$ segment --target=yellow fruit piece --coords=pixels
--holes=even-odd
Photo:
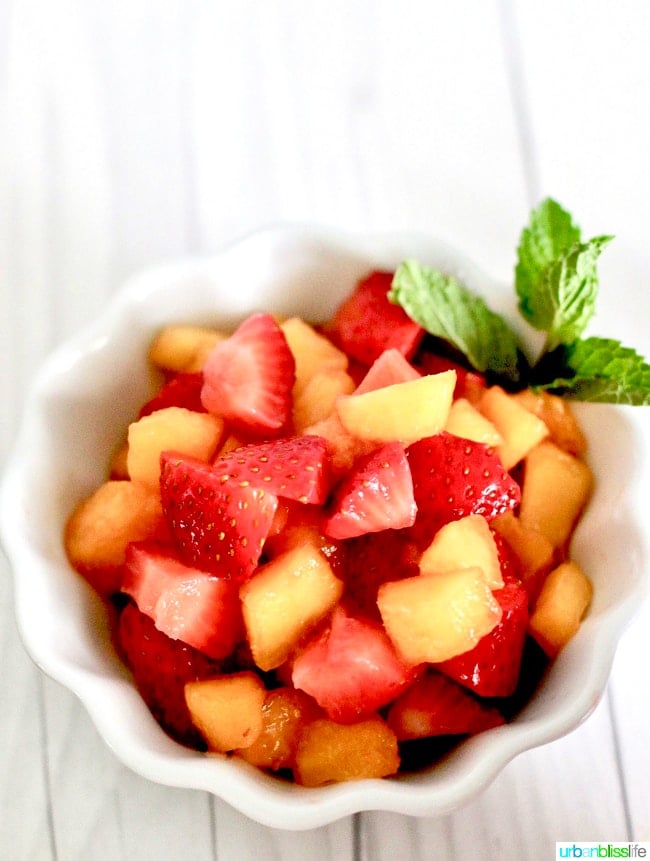
[[[381,778],[395,773],[399,767],[399,757],[397,741],[394,734],[384,721],[378,717],[347,725],[339,724],[327,719],[319,719],[307,725],[301,735],[296,756],[295,780],[301,785],[311,787],[332,783],[373,778]]]
[[[140,483],[120,480],[110,480],[101,485],[95,492],[76,507],[66,525],[64,540],[66,552],[73,567],[82,573],[103,595],[119,590],[121,579],[119,568],[124,562],[126,546],[130,543],[160,537],[167,531],[158,491]]]
[[[224,420],[208,413],[199,413],[180,407],[169,407],[152,413],[131,424],[128,430],[128,443],[127,466],[130,478],[152,486],[158,486],[160,473],[160,453],[167,450],[208,461],[218,446],[224,431]]]
[[[503,442],[495,448],[506,470],[510,470],[526,456],[549,432],[543,421],[524,407],[513,397],[497,386],[492,386],[485,391],[479,405],[480,412],[493,423],[502,438]]]
[[[125,440],[115,451],[111,460],[109,468],[109,475],[111,479],[118,480],[125,480],[129,478],[127,461],[128,449],[128,442]]]
[[[296,377],[293,390],[294,397],[301,393],[305,386],[313,376],[326,370],[336,370],[345,371],[348,366],[348,359],[345,353],[339,349],[327,338],[319,333],[309,324],[300,318],[293,317],[283,321],[280,325],[294,358],[296,367],[295,371]]]
[[[326,370],[314,374],[294,396],[293,407],[293,422],[296,433],[303,433],[307,427],[328,417],[334,410],[336,401],[339,396],[351,394],[355,388],[355,382],[345,370]]]
[[[543,420],[549,430],[551,440],[562,449],[578,456],[583,456],[587,449],[587,441],[567,399],[545,392],[535,393],[530,388],[513,395],[514,399],[531,412]]]
[[[440,432],[445,427],[451,406],[456,379],[456,371],[450,370],[382,388],[361,394],[340,398],[337,402],[337,411],[344,428],[356,438],[378,442],[402,441],[406,445]]]
[[[445,428],[447,432],[459,437],[495,447],[501,445],[503,440],[493,423],[483,416],[480,411],[465,398],[459,398],[452,403]]]
[[[208,355],[215,345],[229,336],[211,328],[189,325],[171,325],[161,330],[159,334],[154,338],[149,351],[149,359],[154,365],[163,370],[175,372],[197,372],[202,370]]]
[[[320,716],[321,712],[314,700],[303,692],[290,687],[283,687],[267,692],[262,709],[262,729],[256,740],[250,746],[236,751],[246,761],[258,767],[274,770],[293,767],[299,735],[307,721]]]
[[[473,648],[481,637],[490,632],[501,619],[502,611],[479,568],[467,568],[433,576],[418,576],[382,584],[379,590],[377,602],[385,628],[395,647],[409,665],[416,665],[423,662],[441,662]]]
[[[555,548],[546,536],[534,529],[522,523],[518,517],[512,512],[508,511],[491,520],[491,526],[507,543],[515,557],[519,574],[530,599],[534,600],[538,595],[545,578],[552,568],[555,560]]]
[[[485,518],[480,515],[470,515],[461,519],[447,523],[438,530],[431,543],[422,554],[419,565],[421,574],[426,575],[442,574],[465,568],[479,568],[483,573],[486,582],[490,589],[500,589],[503,585],[503,580],[498,552],[494,537]]]
[[[575,562],[570,561],[561,564],[548,575],[542,588],[529,621],[529,630],[531,634],[550,657],[555,657],[563,647],[578,631],[583,617],[590,603],[593,589],[589,579]]]
[[[369,453],[376,445],[371,441],[358,439],[348,432],[342,424],[337,412],[333,412],[326,418],[305,428],[303,434],[322,436],[327,442],[327,455],[334,474],[341,475],[350,470],[355,459],[361,455]]]
[[[536,530],[546,536],[555,548],[563,549],[570,538],[579,516],[587,502],[592,488],[592,473],[585,462],[566,452],[550,441],[544,441],[532,450],[526,458],[520,510],[520,520],[525,526]]]
[[[333,573],[328,561],[315,547],[308,545],[294,548],[270,561],[242,586],[240,593],[242,607],[250,648],[257,666],[266,671],[277,667],[284,662],[303,634],[332,609],[342,594],[343,584]]]
[[[260,678],[252,672],[246,671],[187,683],[185,684],[185,699],[193,722],[205,739],[210,750],[225,752],[250,746],[258,739],[263,727],[263,707],[266,695],[266,690]]]

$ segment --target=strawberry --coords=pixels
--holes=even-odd
[[[415,546],[407,542],[403,533],[393,530],[387,530],[382,532],[361,536],[344,542],[345,551],[343,572],[339,575],[346,583],[345,602],[356,613],[380,621],[381,617],[377,605],[377,593],[380,586],[386,582],[419,575],[418,556]]]
[[[137,417],[141,418],[158,410],[173,406],[182,407],[197,412],[206,412],[201,400],[201,392],[203,384],[203,376],[202,373],[179,373],[172,376],[153,397],[142,406]]]
[[[153,621],[133,604],[129,602],[120,613],[117,630],[116,644],[132,672],[137,689],[154,716],[166,732],[177,741],[195,748],[205,749],[205,743],[193,724],[185,702],[184,687],[186,682],[209,677],[222,672],[222,665],[177,639],[171,639],[156,629]]]
[[[497,709],[476,699],[473,695],[439,672],[430,671],[414,682],[389,708],[387,721],[399,741],[442,735],[460,735],[475,734],[504,723],[504,718]]]
[[[429,540],[435,531],[447,522],[473,514],[481,514],[489,521],[498,515],[517,506],[521,497],[520,486],[504,469],[498,456],[490,447],[443,432],[434,436],[422,439],[408,447],[407,453],[413,479],[415,500],[418,510],[415,531],[418,537]]]
[[[412,356],[424,334],[424,330],[408,316],[401,307],[390,302],[387,296],[392,280],[392,273],[376,271],[360,281],[350,297],[340,305],[331,321],[326,327],[326,334],[352,358],[369,367],[385,349],[394,348],[408,358]]]
[[[295,379],[295,361],[284,334],[271,314],[257,313],[247,318],[230,337],[218,343],[209,354],[203,369],[204,382],[201,393],[201,400],[206,410],[226,419],[236,428],[256,434],[274,434],[282,430],[289,422],[292,405],[292,389]]]
[[[391,385],[416,379],[420,376],[420,372],[413,367],[400,351],[395,348],[390,348],[382,352],[374,362],[356,388],[354,394],[360,394],[382,388]]]
[[[243,636],[243,623],[239,598],[239,587],[236,581],[218,577],[183,564],[166,547],[140,543],[127,547],[122,591],[134,598],[139,609],[152,618],[157,628],[172,639],[178,639],[216,659],[223,658],[232,653],[236,644]]]
[[[330,625],[307,643],[293,663],[292,678],[294,687],[304,691],[314,698],[332,720],[342,723],[350,723],[368,716],[391,700],[412,681],[415,672],[402,663],[381,625],[349,615],[339,606],[332,615]]]
[[[528,621],[528,600],[526,590],[510,576],[503,587],[493,593],[502,608],[502,619],[491,632],[480,639],[476,646],[469,651],[436,665],[441,672],[478,694],[487,697],[504,697],[512,695],[517,687]]]
[[[324,524],[325,533],[338,540],[389,529],[401,529],[414,524],[416,511],[411,473],[403,446],[397,442],[386,444],[359,458],[350,472],[335,489],[330,515]]]
[[[327,452],[327,441],[320,436],[307,435],[277,439],[268,442],[252,443],[235,449],[217,458],[213,465],[215,471],[239,483],[247,483],[256,488],[264,488],[280,497],[306,503],[324,503],[329,491]]]
[[[277,497],[268,491],[240,483],[220,473],[204,462],[171,452],[163,452],[161,456],[161,472],[160,481],[162,508],[172,536],[178,547],[182,561],[191,566],[238,580],[245,579],[251,575],[257,564],[277,507]]]

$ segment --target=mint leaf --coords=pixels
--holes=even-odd
[[[497,314],[491,311],[483,300],[471,293],[455,279],[435,269],[423,266],[412,260],[407,260],[399,266],[394,276],[388,298],[403,308],[409,316],[431,334],[445,340],[463,353],[474,368],[480,372],[491,371],[516,383],[520,376],[520,352],[516,336],[503,319]]]
[[[519,300],[521,313],[532,325],[536,314],[536,292],[544,271],[567,250],[581,240],[581,231],[573,222],[570,214],[566,211],[554,199],[546,198],[536,209],[531,212],[529,225],[523,229],[517,251],[517,262],[515,270],[515,287]]]
[[[543,388],[579,400],[606,403],[637,405],[650,405],[650,366],[633,348],[625,347],[617,340],[593,337],[576,342],[564,350],[562,375],[549,382],[536,384],[534,388]]]
[[[551,351],[561,344],[570,344],[581,336],[593,315],[598,291],[598,280],[596,262],[602,250],[612,237],[600,235],[584,243],[577,243],[560,255],[558,259],[550,264],[542,275],[534,298],[535,314],[529,321],[534,327],[547,332],[546,351]]]

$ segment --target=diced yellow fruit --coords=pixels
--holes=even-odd
[[[154,486],[159,484],[161,452],[170,450],[208,462],[218,445],[224,432],[224,420],[208,413],[199,413],[180,407],[167,407],[143,417],[129,426],[127,464],[129,474],[132,479]]]
[[[334,475],[341,475],[350,470],[355,459],[361,455],[369,453],[376,445],[371,441],[358,439],[348,432],[342,424],[337,412],[333,412],[327,418],[305,428],[303,434],[322,436],[327,442],[327,455]]]
[[[326,558],[312,545],[295,548],[277,557],[258,570],[256,574],[241,587],[240,594],[249,644],[256,664],[264,671],[273,669],[284,662],[303,634],[332,609],[342,594],[344,584],[334,575]]]
[[[520,404],[544,421],[549,430],[551,440],[561,448],[577,456],[583,456],[587,449],[587,441],[567,399],[545,392],[536,393],[527,388],[513,396]]]
[[[250,746],[258,739],[263,727],[263,707],[266,695],[264,684],[254,672],[245,671],[191,682],[185,684],[185,700],[193,722],[205,739],[210,750],[222,752],[226,752]]]
[[[295,779],[300,785],[312,787],[338,782],[385,777],[395,773],[399,767],[399,755],[397,741],[394,734],[384,721],[378,717],[347,725],[337,723],[327,719],[319,719],[308,724],[301,734],[296,757]]]
[[[229,433],[223,441],[214,456],[214,459],[238,448],[245,444],[236,435]]]
[[[109,475],[112,480],[125,480],[129,478],[127,461],[128,449],[128,442],[124,441],[115,451],[111,460],[109,470]]]
[[[314,374],[299,391],[295,394],[293,404],[293,422],[295,431],[300,434],[309,426],[327,418],[334,410],[337,398],[342,395],[349,395],[354,391],[355,383],[351,376],[344,370],[326,370]]]
[[[495,447],[505,469],[509,470],[522,460],[538,443],[548,435],[548,429],[542,420],[525,408],[513,397],[497,386],[491,386],[485,392],[479,404],[479,411],[493,423],[504,441]]]
[[[119,589],[121,583],[120,568],[124,563],[126,546],[132,542],[163,537],[167,533],[158,490],[139,483],[121,480],[110,480],[101,485],[93,494],[78,505],[67,522],[65,533],[65,546],[68,557],[74,568],[82,573],[103,594],[109,594]]]
[[[418,576],[382,584],[379,589],[377,602],[386,631],[404,660],[411,665],[427,662],[440,662],[465,652],[474,647],[480,638],[491,631],[501,619],[502,611],[479,568],[468,568],[433,576]]]
[[[209,328],[190,325],[171,325],[161,330],[151,344],[149,352],[149,358],[152,363],[161,369],[174,372],[197,372],[202,370],[208,355],[216,344],[225,339],[227,334]]]
[[[398,441],[409,444],[442,431],[446,424],[451,406],[456,379],[456,372],[452,370],[422,377],[418,379],[392,385],[358,395],[343,397],[337,401],[337,411],[342,424],[350,434],[360,439],[382,442]]]
[[[547,576],[529,621],[529,631],[549,656],[554,657],[575,634],[578,630],[582,619],[590,603],[593,589],[589,579],[575,562],[570,561],[561,564]]]
[[[459,398],[452,403],[445,428],[447,432],[459,437],[495,447],[501,445],[503,440],[493,423],[483,416],[480,411],[465,398]]]
[[[300,318],[292,317],[282,322],[281,327],[295,360],[296,368],[296,377],[294,385],[294,397],[301,392],[310,379],[317,373],[327,370],[346,370],[348,365],[348,359],[345,353],[339,349],[327,338],[319,333],[309,324]]]
[[[592,487],[592,473],[585,462],[566,452],[550,441],[545,441],[532,450],[526,458],[520,512],[521,523],[544,534],[556,548],[564,548],[587,501]]]
[[[493,535],[487,522],[482,515],[470,515],[443,525],[436,533],[433,540],[421,556],[419,565],[421,574],[428,575],[443,574],[464,568],[478,568],[483,572],[486,582],[490,589],[498,589],[504,586],[498,551]]]
[[[259,767],[274,770],[293,767],[299,735],[306,723],[321,716],[322,712],[314,700],[302,691],[289,687],[283,687],[267,692],[262,709],[262,730],[252,745],[236,751],[240,756],[248,762]]]
[[[513,512],[509,511],[491,520],[491,526],[507,543],[514,555],[517,565],[519,575],[531,601],[535,600],[547,575],[553,567],[555,556],[555,548],[547,537],[535,529],[525,525],[520,520]]]

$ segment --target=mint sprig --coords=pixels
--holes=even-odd
[[[574,399],[621,404],[650,405],[650,366],[636,351],[610,339],[583,336],[594,314],[598,292],[597,259],[612,237],[603,235],[584,241],[570,214],[549,197],[531,213],[529,224],[523,229],[518,246],[514,285],[520,314],[533,327],[546,333],[546,342],[537,360],[531,367],[524,358],[524,353],[511,327],[482,300],[451,276],[410,259],[397,268],[388,298],[402,307],[408,315],[432,335],[445,340],[464,355],[473,368],[503,381],[511,388],[513,384],[551,391]]]

